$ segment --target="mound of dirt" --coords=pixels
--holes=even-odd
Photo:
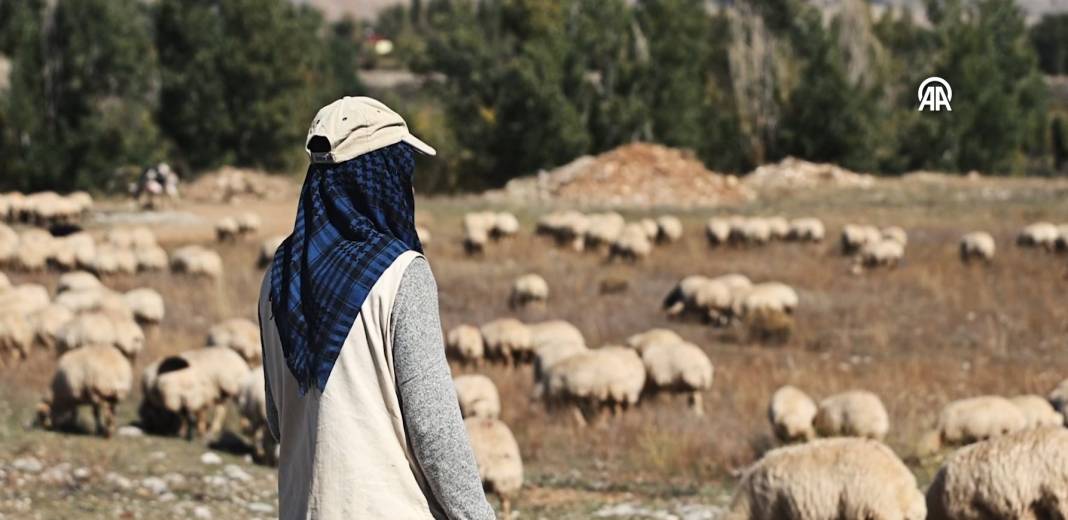
[[[488,193],[489,197],[525,201],[566,201],[583,205],[628,206],[648,207],[653,206],[712,206],[751,199],[754,195],[733,176],[726,176],[710,171],[689,152],[648,143],[632,143],[596,156],[582,156],[567,164],[550,171],[543,171],[534,176],[515,179],[509,182],[503,189]]]
[[[185,197],[195,201],[237,203],[244,199],[267,200],[280,200],[292,196],[296,186],[292,179],[278,175],[270,175],[259,170],[236,168],[227,166],[202,175],[182,189]]]
[[[814,163],[792,157],[788,157],[777,163],[760,166],[743,178],[743,184],[756,190],[799,189],[830,187],[852,187],[867,188],[872,186],[875,181],[874,177],[868,174],[857,173],[832,164]]]

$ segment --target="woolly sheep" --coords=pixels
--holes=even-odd
[[[51,304],[28,315],[27,320],[34,332],[35,341],[39,346],[48,350],[54,350],[57,346],[59,334],[65,324],[74,319],[74,314],[64,306],[57,304]]]
[[[1042,397],[1037,395],[1020,395],[1009,399],[1014,405],[1018,407],[1025,418],[1027,428],[1034,428],[1044,426],[1055,426],[1062,425],[1064,421],[1064,417],[1053,406],[1049,401]]]
[[[1066,423],[1068,423],[1068,379],[1065,379],[1055,388],[1051,391],[1047,397],[1052,406],[1059,412],[1066,417]]]
[[[250,371],[242,385],[237,401],[238,408],[241,414],[245,433],[251,437],[255,458],[273,465],[275,461],[275,447],[276,443],[268,428],[268,424],[265,374],[262,365]]]
[[[767,220],[759,217],[753,217],[749,218],[738,218],[731,223],[730,238],[730,242],[742,245],[760,245],[765,244],[772,239],[772,229]]]
[[[923,495],[918,489],[915,477],[894,453],[880,442],[861,438],[818,439],[808,443],[777,448],[769,452],[745,473],[734,495],[726,520],[833,519],[913,520],[924,520],[927,511]]]
[[[0,310],[5,309],[20,312],[24,315],[30,314],[47,306],[50,301],[48,290],[43,286],[39,284],[22,284],[11,287],[4,293],[3,298],[0,302]]]
[[[517,442],[509,428],[502,422],[496,419],[473,417],[464,421],[483,485],[487,490],[496,494],[501,504],[501,518],[511,518],[511,504],[522,486],[523,480],[523,471],[522,460]]]
[[[134,239],[134,235],[131,229],[125,228],[113,228],[106,233],[104,242],[113,246],[124,249],[129,249],[133,247]]]
[[[593,415],[605,408],[611,408],[617,413],[637,403],[645,383],[646,376],[643,363],[634,350],[616,346],[608,346],[582,352],[563,359],[549,368],[542,384],[546,388],[541,392],[551,403],[570,402],[575,406],[576,416],[580,424],[585,424],[587,415]]]
[[[890,240],[898,243],[902,246],[906,246],[908,241],[907,232],[902,228],[898,226],[890,226],[882,229],[880,233],[883,240]]]
[[[848,224],[843,228],[840,239],[842,254],[849,255],[856,253],[866,244],[879,241],[881,238],[881,233],[877,228],[870,226]]]
[[[464,216],[463,223],[463,246],[467,254],[478,254],[483,252],[489,240],[497,216],[491,212],[478,212],[476,213],[469,213]]]
[[[93,311],[77,315],[58,330],[57,337],[57,346],[60,353],[95,345],[107,345],[115,347],[130,359],[134,359],[144,348],[144,336],[142,331],[135,321],[127,316],[105,311]]]
[[[861,248],[858,258],[859,263],[865,267],[894,266],[898,265],[903,258],[904,254],[904,246],[896,240],[883,239],[864,244]]]
[[[260,229],[262,225],[262,221],[258,214],[252,213],[243,213],[235,218],[237,229],[239,235],[248,235],[257,233]]]
[[[189,362],[191,366],[204,373],[217,391],[219,398],[216,404],[215,416],[209,430],[212,435],[218,434],[221,430],[225,417],[226,412],[225,401],[237,396],[250,369],[249,365],[234,350],[227,348],[203,348],[183,352],[179,355]]]
[[[646,257],[652,252],[652,243],[648,235],[640,224],[628,224],[624,228],[610,245],[610,257],[631,261],[635,261]]]
[[[57,288],[57,294],[61,294],[70,291],[95,290],[102,288],[104,286],[95,275],[86,271],[75,271],[63,274],[59,278]]]
[[[978,443],[961,449],[950,455],[936,475],[927,493],[927,504],[931,520],[982,520],[994,518],[1015,519],[1039,519],[1068,518],[1068,431],[1061,427],[1044,427],[1015,433]]]
[[[48,263],[54,257],[54,240],[52,236],[43,230],[33,229],[23,232],[19,237],[18,247],[15,252],[13,264],[15,268],[24,271],[40,271],[46,268]]]
[[[714,217],[708,220],[705,227],[706,237],[711,246],[716,246],[726,244],[730,237],[731,228],[730,224],[726,219]]]
[[[549,287],[544,278],[537,274],[531,273],[519,277],[514,280],[509,300],[510,307],[517,308],[533,305],[540,307],[544,307],[549,295]]]
[[[127,292],[124,296],[124,300],[138,322],[145,324],[159,324],[163,319],[165,312],[165,306],[162,296],[155,290],[148,288],[139,288]]]
[[[495,419],[499,417],[500,411],[500,400],[496,386],[488,377],[480,374],[457,375],[453,380],[461,412],[463,418],[478,417]]]
[[[787,443],[812,440],[817,436],[813,425],[818,409],[816,404],[807,394],[793,386],[788,385],[780,388],[773,394],[768,409],[768,418],[775,436],[780,442]]]
[[[90,405],[93,409],[97,434],[110,437],[115,427],[115,411],[117,404],[127,397],[133,385],[132,367],[126,357],[112,346],[97,345],[71,351],[64,354],[59,358],[51,384],[50,395],[46,396],[39,411],[43,425],[49,428],[62,426],[72,420],[77,408],[82,405]]]
[[[196,436],[205,434],[209,428],[209,415],[212,409],[219,409],[218,404],[222,399],[218,386],[214,384],[207,372],[194,364],[183,356],[172,356],[161,360],[145,369],[142,381],[144,397],[140,412],[147,429],[164,433],[171,433],[155,422],[167,414],[177,417],[177,435],[191,440]]]
[[[1024,247],[1038,247],[1050,250],[1054,250],[1059,233],[1058,229],[1054,224],[1047,222],[1037,222],[1029,225],[1022,229],[1017,236],[1017,245]]]
[[[259,326],[250,320],[241,318],[232,318],[212,326],[206,340],[206,347],[223,347],[231,349],[242,357],[247,363],[258,363],[262,355]]]
[[[446,352],[449,357],[468,364],[481,365],[485,354],[485,347],[482,335],[477,327],[466,324],[462,324],[448,331],[446,338]]]
[[[84,232],[79,232],[54,240],[52,261],[57,268],[68,271],[83,265],[90,265],[96,254],[96,245],[91,235]]]
[[[240,227],[238,221],[232,217],[225,217],[216,222],[215,227],[215,233],[217,241],[221,242],[228,241],[232,241],[236,239],[240,233]]]
[[[536,234],[551,236],[559,246],[568,246],[576,251],[584,250],[584,238],[588,225],[588,218],[581,213],[573,210],[565,210],[544,215],[540,217],[536,225]]]
[[[729,282],[725,284],[724,280],[711,279],[698,275],[684,277],[665,298],[663,305],[669,316],[679,317],[690,315],[721,324],[729,318],[729,311],[734,295]]]
[[[702,392],[710,389],[713,381],[713,366],[707,355],[697,346],[687,342],[677,343],[652,343],[641,351],[641,358],[645,368],[647,385],[655,391],[680,392],[688,394],[692,409],[697,416],[703,415]]]
[[[658,344],[672,344],[681,343],[685,341],[684,339],[671,329],[661,328],[656,328],[630,336],[625,341],[626,346],[633,348],[640,353],[650,346]]]
[[[257,264],[261,268],[266,268],[274,260],[275,254],[287,237],[286,235],[277,235],[264,240],[261,244]],[[421,243],[423,241],[421,234],[420,236]]]
[[[775,216],[764,219],[768,227],[770,240],[784,240],[788,238],[790,230],[790,224],[788,220],[780,216]]]
[[[799,297],[794,289],[784,284],[776,282],[767,282],[754,285],[747,289],[736,291],[733,296],[732,309],[735,315],[744,317],[758,311],[792,314],[799,303]]]
[[[213,279],[221,278],[223,271],[223,265],[221,257],[214,251],[196,245],[183,247],[173,252],[171,259],[171,268],[173,272],[207,277]]]
[[[0,223],[0,264],[5,264],[14,259],[18,249],[19,238],[16,232],[4,224]]]
[[[889,429],[889,416],[880,398],[871,392],[854,390],[833,395],[821,401],[813,421],[813,425],[818,434],[825,437],[840,436],[865,437],[882,441]]]
[[[532,337],[530,329],[523,323],[513,318],[501,318],[484,324],[479,328],[484,342],[486,357],[490,359],[500,360],[511,366],[528,359],[531,355],[532,343]]]
[[[1027,425],[1027,419],[1017,406],[1007,399],[997,396],[981,396],[954,401],[946,405],[939,416],[937,430],[937,444],[942,446],[968,444],[1011,433],[1024,429]]]
[[[825,236],[825,229],[823,223],[819,219],[813,218],[798,218],[790,221],[790,227],[787,238],[791,240],[805,242],[821,242]]]
[[[541,398],[545,389],[543,384],[551,368],[561,361],[570,357],[588,350],[584,343],[570,342],[555,342],[544,344],[536,347],[533,356],[533,373],[536,384],[534,391],[534,398]]]
[[[656,241],[658,233],[658,226],[655,219],[646,217],[639,220],[636,225],[640,227],[646,238],[652,241]]]
[[[624,218],[617,213],[612,212],[591,214],[587,216],[587,227],[585,233],[585,248],[594,250],[612,244],[620,235],[626,225]]]
[[[34,341],[34,330],[26,317],[19,313],[6,311],[0,311],[0,354],[5,354],[13,362],[26,358]]]
[[[169,261],[166,251],[162,248],[157,246],[135,249],[133,253],[139,271],[161,271],[167,268]]]
[[[563,320],[551,320],[533,324],[526,326],[530,332],[531,349],[537,349],[552,344],[564,343],[585,345],[585,340],[580,330],[572,324]]]
[[[981,260],[987,262],[992,261],[996,250],[995,239],[988,233],[980,231],[967,233],[961,237],[959,247],[959,253],[962,262],[967,263],[973,260]]]
[[[10,289],[12,286],[8,277],[2,272],[0,272],[0,293],[3,293]]]
[[[682,223],[677,217],[669,215],[661,215],[656,220],[657,230],[656,241],[663,243],[678,241],[682,237],[683,231],[683,227]]]
[[[491,230],[491,237],[497,240],[514,236],[520,231],[520,225],[518,220],[513,214],[506,212],[499,212],[494,215],[493,224]]]

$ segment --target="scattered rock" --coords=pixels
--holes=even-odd
[[[118,436],[125,437],[141,437],[145,434],[141,429],[135,426],[131,425],[126,425],[118,428],[116,432]]]
[[[224,466],[223,472],[228,479],[245,482],[252,480],[252,476],[238,466],[231,464]]]
[[[192,512],[194,518],[200,520],[211,520],[213,517],[211,510],[205,506],[195,506]]]
[[[158,477],[147,477],[141,481],[141,487],[158,496],[167,493],[169,489],[168,485],[164,480]]]
[[[28,473],[38,473],[42,471],[43,465],[39,460],[33,457],[21,457],[13,460],[12,467],[16,470]]]
[[[269,514],[274,511],[274,507],[269,504],[262,502],[252,502],[247,504],[247,508],[252,512],[256,513]]]
[[[129,490],[133,485],[131,480],[119,474],[113,472],[109,472],[104,477],[104,481],[122,490]]]
[[[210,465],[217,465],[222,463],[221,457],[215,453],[209,451],[201,455],[200,459],[203,464]]]
[[[85,467],[79,467],[73,471],[73,477],[77,480],[81,481],[88,480],[91,475],[91,471]]]

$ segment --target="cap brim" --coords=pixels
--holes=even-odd
[[[423,141],[408,133],[406,136],[402,138],[402,141],[407,143],[423,154],[430,156],[435,156],[437,152],[435,149]]]

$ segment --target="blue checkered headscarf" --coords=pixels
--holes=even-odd
[[[271,270],[271,304],[287,365],[299,384],[302,395],[313,385],[323,391],[335,362],[367,295],[381,275],[406,250],[423,251],[415,229],[412,178],[414,167],[413,149],[403,142],[364,154],[339,164],[311,164],[302,190],[293,232],[277,250]]]

